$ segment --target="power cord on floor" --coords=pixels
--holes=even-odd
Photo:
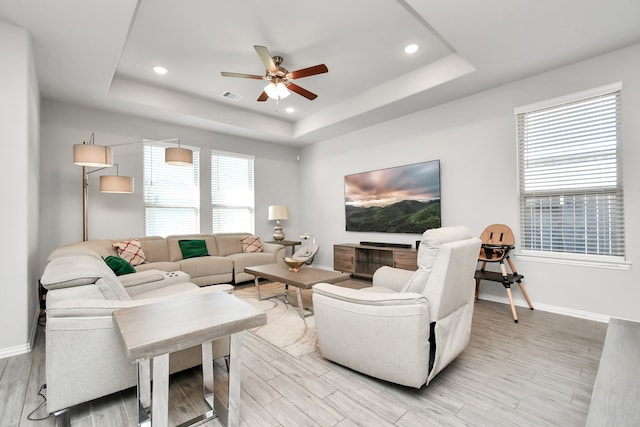
[[[44,420],[50,417],[51,414],[48,414],[46,417],[42,418],[32,418],[33,414],[41,408],[46,402],[47,401],[46,396],[42,393],[45,388],[46,390],[46,384],[42,384],[37,394],[43,398],[43,402],[42,402],[32,411],[27,415],[27,419],[31,421],[39,421]]]
[[[46,314],[44,310],[42,310],[39,315],[38,318],[37,322],[38,326],[45,327],[46,325]]]

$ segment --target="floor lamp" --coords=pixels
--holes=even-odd
[[[83,220],[83,241],[88,241],[88,175],[113,166],[112,153],[111,147],[95,145],[93,132],[89,143],[77,144],[73,145],[73,154],[74,164],[82,166]],[[116,163],[116,175],[106,175],[100,177],[100,191],[110,193],[133,193],[133,177],[119,176]],[[100,168],[89,172],[89,167],[97,167]]]

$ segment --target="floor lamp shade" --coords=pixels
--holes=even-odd
[[[192,165],[193,163],[193,153],[191,150],[179,147],[169,147],[165,149],[165,163],[173,165],[181,165],[179,166]]]
[[[134,193],[134,184],[133,177],[115,175],[104,175],[100,177],[100,191],[106,193]]]
[[[103,146],[92,144],[75,144],[73,147],[73,160],[75,165],[94,167],[109,167],[113,166],[112,151],[111,147]]]

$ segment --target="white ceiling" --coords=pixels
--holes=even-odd
[[[558,0],[554,1],[476,0],[427,1],[423,0],[362,0],[310,2],[283,0],[273,3],[255,0],[234,1],[204,0],[0,0],[0,19],[22,27],[30,32],[42,96],[166,121],[287,144],[299,145],[318,141],[567,64],[640,42],[640,0]],[[272,55],[280,55],[289,71],[324,63],[330,72],[294,81],[298,85],[319,95],[312,102],[296,94],[279,101],[256,102],[266,81],[220,76],[221,71],[263,75],[266,69],[252,46],[265,45]],[[412,42],[421,46],[415,55],[404,54],[403,47]],[[151,67],[161,64],[170,71],[164,76],[155,75]],[[226,90],[243,96],[238,102],[220,96]],[[295,107],[295,113],[285,113],[285,107]]]

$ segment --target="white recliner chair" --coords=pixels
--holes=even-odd
[[[323,357],[365,374],[398,384],[419,388],[428,383],[444,368],[460,354],[469,342],[474,304],[475,288],[474,274],[481,242],[465,227],[448,227],[425,231],[418,252],[418,270],[414,272],[381,266],[373,275],[373,286],[357,290],[324,283],[313,286],[313,304],[319,344]]]

